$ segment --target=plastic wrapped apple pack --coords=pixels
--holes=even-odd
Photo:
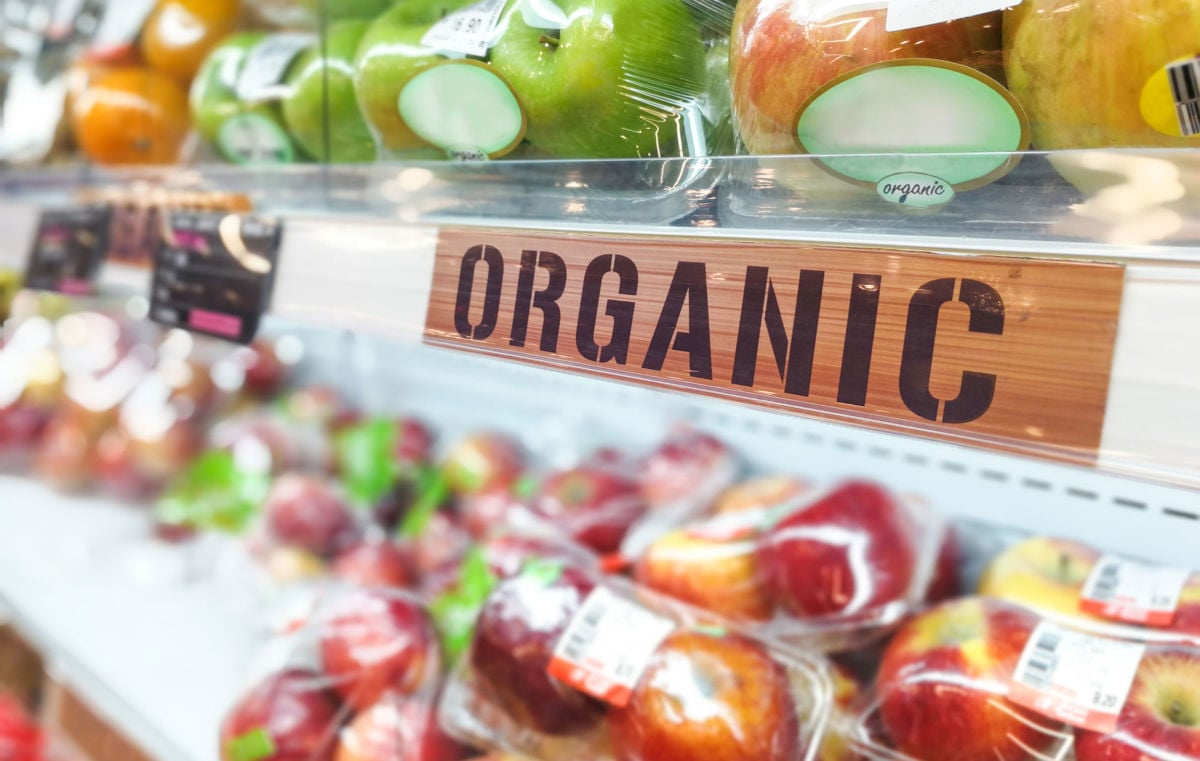
[[[730,75],[735,121],[741,142],[752,155],[809,154],[823,171],[898,203],[926,208],[948,202],[955,192],[987,184],[1012,170],[1029,143],[1029,127],[1024,108],[1004,86],[1000,11],[962,16],[980,6],[887,2],[883,0],[745,0],[738,4],[730,44]],[[837,187],[819,172],[807,172],[813,180]],[[796,162],[790,166],[801,173],[814,162]],[[909,190],[886,191],[888,185]]]
[[[497,584],[481,610],[469,651],[450,676],[439,710],[444,728],[454,736],[492,750],[538,759],[580,758],[634,760],[701,758],[780,760],[809,758],[823,738],[828,717],[831,687],[826,663],[819,657],[767,644],[708,614],[629,585],[596,576],[572,566],[550,561],[526,563],[520,573]]]
[[[998,598],[1029,608],[1041,616],[1088,629],[1120,636],[1162,640],[1189,640],[1200,646],[1200,572],[1190,569],[1166,567],[1100,551],[1084,543],[1061,538],[1034,536],[1016,542],[995,555],[986,566],[976,591],[980,594]]]
[[[442,681],[443,660],[429,614],[417,599],[395,589],[334,589],[322,599],[312,616],[292,636],[277,641],[255,669],[260,672],[254,684],[229,708],[220,729],[220,756],[223,761],[372,761],[392,758],[407,761],[454,761],[465,756],[465,749],[441,731],[435,710]]]
[[[1200,652],[1195,646],[1108,637],[1044,619],[1019,606],[990,598],[967,596],[933,607],[907,622],[884,651],[870,700],[863,706],[849,746],[869,756],[927,761],[1017,761],[1064,758],[1073,744],[1075,758],[1081,761],[1122,758],[1191,760],[1200,754],[1200,718],[1194,696]]]
[[[820,492],[812,492],[805,483],[786,477],[770,477],[736,487],[716,502],[709,516],[665,534],[649,546],[634,565],[634,576],[639,583],[741,622],[761,635],[828,651],[845,651],[879,640],[925,599],[947,597],[955,591],[955,544],[947,522],[918,498],[894,495],[878,484],[853,480]]]
[[[731,4],[714,0],[644,0],[634,3],[605,0],[566,3],[553,0],[424,0],[397,4],[370,24],[356,54],[354,85],[363,115],[378,140],[381,157],[483,159],[506,156],[568,159],[706,156],[729,149],[728,88],[723,66],[731,14]]]

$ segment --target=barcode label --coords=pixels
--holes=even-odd
[[[485,56],[492,45],[498,22],[505,5],[505,0],[482,0],[477,3],[459,11],[449,14],[433,25],[421,38],[421,44],[426,47],[437,49],[443,52],[474,56]]]
[[[1080,601],[1080,609],[1098,616],[1118,621],[1156,626],[1169,626],[1174,619],[1180,594],[1189,576],[1189,572],[1183,569],[1155,567],[1123,559],[1113,555],[1103,555],[1085,583]]]
[[[673,622],[633,602],[621,598],[604,588],[597,588],[586,599],[560,639],[548,669],[550,675],[581,691],[619,707],[627,704],[637,683],[657,648],[675,627]]]
[[[1043,622],[1032,633],[1013,675],[1009,697],[1014,702],[1057,720],[1097,732],[1109,733],[1115,730],[1118,716],[1127,698],[1145,649],[1143,645],[1095,636]]]
[[[1200,134],[1200,57],[1172,64],[1166,67],[1180,129],[1183,136],[1187,137]]]

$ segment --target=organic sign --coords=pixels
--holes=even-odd
[[[1099,445],[1124,276],[1121,266],[993,256],[959,256],[788,243],[675,238],[523,233],[460,229],[440,231],[426,330],[427,341],[515,355],[521,358],[697,391],[947,437],[963,436],[1007,447],[1018,441],[1079,456],[1094,454]]]

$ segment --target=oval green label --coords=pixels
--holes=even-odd
[[[796,134],[801,150],[815,156],[828,170],[851,181],[874,186],[887,177],[902,173],[919,173],[939,178],[958,190],[994,181],[1012,168],[1029,142],[1028,120],[1019,104],[1000,84],[977,71],[961,65],[930,59],[902,59],[864,67],[827,83],[797,111]]]
[[[883,199],[896,204],[920,208],[926,208],[945,204],[954,198],[955,192],[950,183],[932,175],[914,172],[902,172],[882,178],[876,185],[876,191]]]
[[[219,150],[227,160],[240,165],[273,164],[290,164],[296,160],[295,150],[290,138],[277,123],[265,115],[251,112],[236,115],[226,120],[219,130],[216,141]]]

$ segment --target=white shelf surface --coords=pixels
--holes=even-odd
[[[258,621],[246,612],[244,599],[212,573],[210,562],[223,553],[182,549],[152,541],[144,514],[102,499],[64,496],[19,476],[0,476],[0,599],[17,627],[46,654],[50,667],[76,689],[87,702],[150,755],[161,761],[215,761],[218,757],[217,729],[222,716],[248,682],[248,665],[259,649]]]

